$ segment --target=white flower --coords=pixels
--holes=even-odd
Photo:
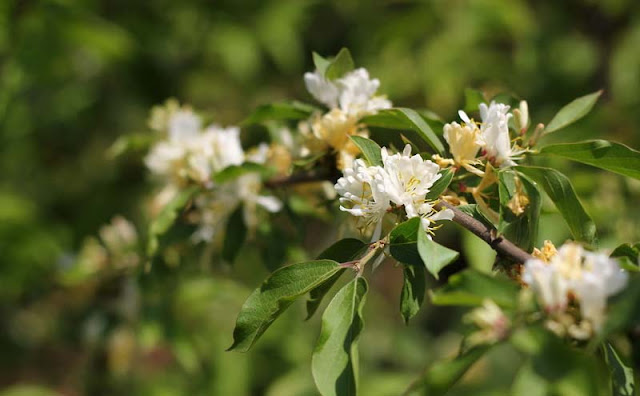
[[[151,172],[158,175],[167,176],[171,174],[174,169],[182,160],[186,152],[184,145],[164,141],[155,144],[145,158],[144,162]]]
[[[392,155],[388,154],[385,147],[381,151],[385,175],[385,191],[391,201],[399,206],[404,206],[408,218],[421,217],[422,226],[428,231],[431,222],[444,219],[451,220],[454,213],[448,209],[438,212],[433,207],[433,202],[427,201],[426,196],[432,186],[441,176],[438,172],[440,167],[431,161],[422,159],[418,154],[411,156],[411,145],[406,145],[403,152]]]
[[[607,298],[619,292],[626,286],[628,274],[621,270],[617,262],[604,254],[587,252],[581,246],[574,243],[568,243],[558,249],[558,253],[551,258],[548,263],[538,259],[531,259],[526,262],[522,280],[529,285],[539,297],[546,310],[551,313],[566,311],[569,299],[569,295],[573,295],[579,304],[582,318],[589,321],[597,331],[604,322]]]
[[[169,118],[168,127],[169,140],[175,142],[181,142],[195,138],[200,134],[202,123],[201,119],[190,109],[182,109],[173,113]]]
[[[348,212],[354,216],[363,217],[367,225],[375,223],[379,224],[386,211],[390,208],[389,199],[385,191],[385,182],[384,178],[386,175],[383,169],[378,166],[367,166],[362,159],[358,159],[353,162],[353,167],[344,168],[344,176],[339,179],[335,185],[336,192],[341,196],[339,200],[340,204],[340,210]]]
[[[485,299],[481,307],[476,308],[464,316],[464,321],[476,326],[479,329],[468,336],[466,342],[469,347],[485,344],[493,344],[502,340],[508,335],[511,325],[509,318],[504,313],[501,309],[493,300]]]
[[[471,165],[477,162],[476,156],[483,143],[480,135],[480,131],[474,122],[468,122],[461,125],[456,122],[444,125],[444,137],[448,144],[455,163],[474,173],[478,174],[480,172],[475,168]]]
[[[512,116],[509,112],[509,106],[499,103],[491,102],[489,106],[483,103],[479,104],[480,115],[482,120],[481,131],[482,137],[484,141],[484,147],[489,158],[493,159],[495,163],[503,167],[516,165],[512,158],[516,154],[512,152],[510,135],[509,134],[508,121]]]
[[[348,73],[334,81],[330,81],[320,74],[317,70],[313,73],[305,73],[304,78],[307,89],[311,95],[330,109],[339,108],[350,116],[358,118],[369,114],[373,114],[378,110],[391,107],[391,102],[384,98],[375,95],[380,84],[379,79],[370,79],[368,71],[363,68],[359,68]]]
[[[243,213],[245,223],[248,229],[253,230],[257,227],[258,223],[257,208],[259,206],[268,211],[274,213],[279,211],[282,207],[282,202],[274,196],[259,195],[262,185],[262,181],[258,173],[249,173],[241,176],[235,181],[235,190],[238,197],[243,204]]]

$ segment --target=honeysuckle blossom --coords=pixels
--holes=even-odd
[[[338,169],[344,169],[352,166],[356,155],[359,151],[348,136],[357,135],[368,137],[368,130],[357,122],[364,116],[374,114],[379,110],[391,107],[391,102],[381,96],[375,96],[380,83],[378,79],[370,79],[367,69],[359,68],[348,73],[336,80],[328,80],[317,70],[313,73],[305,73],[304,77],[306,86],[311,95],[329,108],[328,112],[322,115],[316,114],[309,122],[313,136],[308,145],[310,151],[328,146],[338,152]]]
[[[339,200],[341,204],[340,209],[356,216],[364,218],[366,224],[378,224],[373,236],[379,235],[382,217],[391,207],[391,202],[398,207],[403,207],[408,218],[420,217],[422,226],[426,230],[430,230],[432,222],[453,218],[453,212],[448,209],[437,211],[433,208],[434,202],[427,200],[426,195],[435,182],[440,178],[438,165],[428,160],[424,160],[417,154],[411,157],[411,146],[407,145],[402,153],[389,155],[385,147],[381,151],[383,166],[367,166],[362,159],[355,160],[353,167],[344,169],[344,176],[339,179],[335,186],[336,192],[341,196]]]
[[[385,179],[386,175],[384,169],[378,166],[367,166],[362,159],[358,159],[353,162],[353,167],[347,168],[343,171],[343,177],[339,178],[335,186],[335,190],[339,194],[340,210],[351,213],[351,215],[363,218],[366,225],[376,224],[376,229],[374,232],[374,239],[377,239],[381,230],[381,219],[390,207],[389,198],[385,191]]]
[[[547,312],[551,315],[564,313],[567,309],[570,302],[570,298],[575,300],[579,305],[582,319],[588,321],[590,326],[597,331],[601,328],[605,317],[607,298],[619,292],[626,286],[628,274],[622,270],[616,261],[601,253],[594,253],[586,251],[579,245],[574,243],[566,243],[547,262],[537,259],[528,260],[525,264],[522,280],[532,288]]]
[[[441,177],[438,165],[429,160],[425,160],[418,154],[411,156],[411,145],[406,145],[402,153],[389,155],[386,148],[382,148],[382,157],[385,174],[385,190],[390,200],[398,206],[404,206],[408,218],[420,217],[423,228],[429,230],[431,223],[438,220],[451,220],[454,214],[449,208],[438,212],[433,207],[434,202],[427,201],[426,195],[435,182]]]
[[[511,321],[494,301],[489,299],[484,299],[482,306],[474,309],[463,318],[465,322],[472,324],[478,328],[478,330],[469,335],[466,339],[467,346],[471,347],[483,344],[493,344],[502,340],[508,335],[511,325]]]
[[[477,169],[473,166],[482,163],[475,158],[483,143],[481,136],[480,130],[475,123],[469,122],[459,124],[455,122],[444,125],[444,137],[449,146],[449,150],[453,156],[453,160],[456,165],[460,166],[477,175],[482,175],[482,172]]]

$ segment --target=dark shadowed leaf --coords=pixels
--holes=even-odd
[[[603,344],[604,357],[610,372],[612,396],[635,396],[635,385],[633,369],[623,362],[611,344],[607,342]]]
[[[227,222],[224,243],[222,249],[222,257],[230,263],[232,263],[243,245],[247,234],[247,228],[245,224],[243,212],[243,207],[239,206],[230,216]]]
[[[400,311],[406,325],[411,318],[417,314],[424,300],[426,285],[426,279],[425,268],[420,265],[403,265],[404,279],[400,299]]]
[[[295,299],[307,293],[333,277],[341,269],[340,264],[332,260],[317,260],[290,265],[277,270],[268,277],[261,286],[252,293],[243,305],[237,319],[235,328],[233,333],[234,341],[229,350],[247,351],[273,322],[292,304]]]
[[[563,128],[580,119],[589,113],[602,93],[602,91],[597,91],[597,92],[580,97],[574,100],[560,109],[560,110],[549,123],[545,129],[545,133],[550,133]]]
[[[421,228],[420,223],[420,219],[416,217],[408,220],[398,225],[391,231],[389,239],[390,246],[389,250],[392,257],[398,261],[406,264],[423,266],[424,265],[417,249],[417,244],[418,232]]]
[[[540,154],[557,156],[591,165],[606,170],[617,173],[637,179],[640,179],[640,152],[632,149],[622,144],[611,142],[604,140],[594,140],[592,141],[549,145],[544,147],[540,150]]]
[[[526,177],[513,171],[506,170],[499,173],[500,224],[499,222],[498,231],[511,241],[521,248],[526,251],[531,251],[537,236],[540,212],[542,203],[540,193],[534,184]],[[528,202],[523,205],[523,213],[515,213],[510,205],[515,203],[518,198],[515,196],[526,197]]]
[[[361,151],[366,160],[370,166],[382,166],[381,148],[377,143],[367,138],[359,136],[350,136],[351,139]]]
[[[571,183],[567,177],[561,173],[553,169],[540,167],[527,167],[521,166],[516,169],[523,173],[539,184],[545,191],[567,223],[575,239],[581,241],[592,244],[595,240],[596,234],[596,228],[595,224],[591,218],[586,212],[580,202]]]
[[[357,394],[358,357],[357,342],[363,326],[362,311],[365,301],[368,287],[364,278],[357,277],[342,288],[334,297],[323,314],[321,332],[312,357],[312,372],[317,388],[323,396],[353,395]]]
[[[176,221],[180,214],[195,195],[200,191],[199,187],[194,186],[189,188],[179,191],[170,202],[166,204],[156,218],[151,222],[149,230],[149,238],[147,248],[147,254],[151,256],[155,255],[159,247],[159,238],[166,233],[167,233]]]
[[[351,238],[346,238],[335,243],[320,254],[316,259],[326,259],[333,260],[339,263],[343,263],[357,259],[366,253],[368,245],[359,240]],[[307,313],[307,321],[314,314],[322,301],[324,297],[346,269],[340,270],[332,277],[320,286],[312,290],[309,294],[309,298],[306,303]]]

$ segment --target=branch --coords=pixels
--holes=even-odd
[[[459,210],[455,206],[443,201],[441,201],[433,207],[439,210],[446,208],[451,209],[454,213],[453,221],[467,229],[480,238],[499,254],[516,262],[523,263],[529,259],[533,258],[530,254],[520,248],[510,241],[501,236],[497,236],[496,230],[492,227],[488,226]],[[335,173],[326,172],[310,171],[311,172],[299,173],[286,177],[278,177],[265,182],[264,185],[269,188],[276,188],[299,184],[323,181],[330,181],[335,182],[340,175]]]
[[[513,243],[501,236],[497,236],[495,229],[477,220],[471,216],[461,211],[454,206],[444,201],[441,201],[433,207],[439,210],[446,208],[451,209],[454,213],[453,221],[459,224],[480,238],[499,254],[516,262],[523,263],[533,258],[530,254],[523,250]]]

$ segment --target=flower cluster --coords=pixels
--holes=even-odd
[[[240,130],[236,127],[224,128],[213,124],[203,129],[202,119],[188,107],[180,107],[176,101],[168,100],[165,106],[153,108],[150,123],[151,128],[163,134],[164,138],[154,145],[145,159],[145,163],[151,172],[165,181],[165,188],[157,197],[156,206],[163,207],[185,186],[194,184],[202,187],[202,192],[194,200],[196,211],[190,218],[200,226],[194,235],[194,240],[211,240],[237,206],[243,204],[244,221],[251,230],[257,223],[256,211],[259,206],[271,212],[279,211],[281,203],[276,197],[259,195],[262,185],[260,175],[255,172],[246,172],[232,181],[218,184],[214,182],[214,176],[230,166],[239,166],[247,162],[265,164],[270,157],[271,149],[268,145],[262,144],[256,148],[245,153],[240,140]]]
[[[460,109],[459,113],[462,123],[453,122],[444,125],[444,136],[454,160],[448,162],[464,168],[470,172],[482,176],[482,171],[474,167],[483,164],[477,154],[482,150],[483,156],[494,165],[502,167],[514,166],[517,158],[525,151],[512,142],[509,130],[509,122],[513,115],[509,113],[510,107],[504,104],[492,102],[488,105],[482,102],[479,106],[479,112],[482,121],[478,123]],[[527,103],[522,101],[518,113],[518,121],[523,131],[528,122]]]
[[[330,110],[324,114],[315,114],[307,124],[302,126],[301,131],[307,134],[307,140],[306,145],[309,151],[317,151],[328,147],[336,151],[338,156],[338,167],[344,169],[351,166],[359,150],[348,137],[354,135],[368,137],[369,131],[358,122],[363,116],[375,114],[379,110],[389,108],[393,105],[385,97],[376,95],[380,83],[378,79],[370,79],[368,71],[363,68],[358,68],[335,80],[329,80],[318,69],[313,73],[305,73],[304,78],[307,89],[313,97]]]
[[[438,172],[439,166],[429,160],[425,160],[418,154],[411,156],[411,145],[406,145],[403,152],[389,155],[386,148],[382,148],[381,153],[383,166],[369,166],[361,159],[355,160],[353,166],[344,170],[344,176],[337,181],[335,188],[340,197],[340,209],[364,219],[366,225],[377,224],[372,238],[377,239],[380,235],[383,217],[393,206],[403,208],[408,218],[420,217],[422,226],[426,230],[431,230],[431,224],[438,220],[452,220],[453,212],[448,209],[436,211],[434,207],[435,202],[428,200],[426,196],[432,186],[441,176]]]
[[[622,270],[616,261],[601,253],[589,252],[576,243],[567,243],[556,251],[547,243],[544,250],[525,263],[522,279],[533,291],[551,319],[548,323],[549,327],[560,333],[567,333],[575,338],[582,339],[590,337],[593,332],[597,332],[601,327],[605,318],[607,298],[619,292],[626,286],[628,274]],[[578,305],[580,321],[573,312]]]

